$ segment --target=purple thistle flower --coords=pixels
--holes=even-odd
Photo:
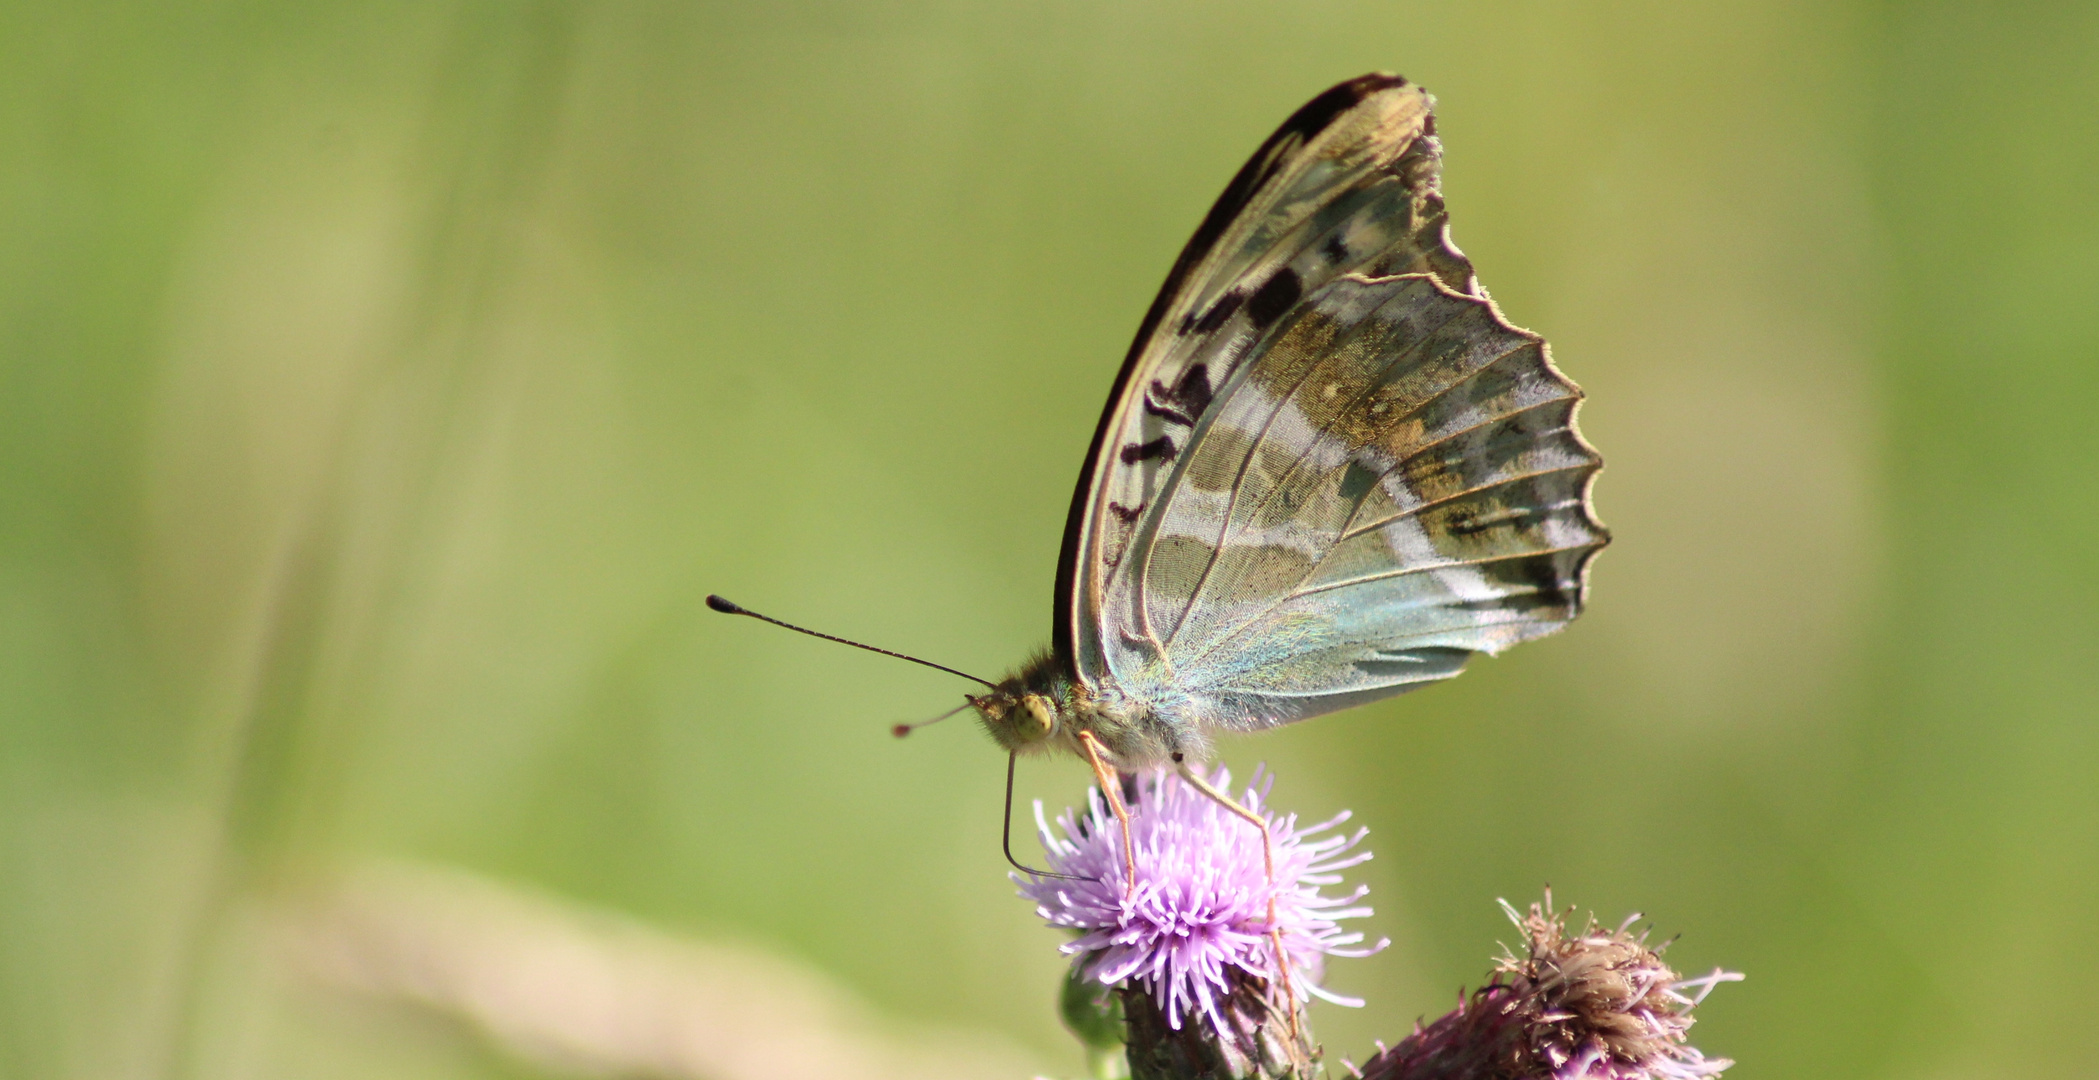
[[[1278,818],[1262,804],[1273,779],[1258,770],[1240,802],[1268,822],[1273,845],[1274,881],[1266,874],[1260,831],[1169,772],[1137,778],[1129,808],[1137,871],[1135,889],[1127,887],[1121,828],[1097,790],[1089,790],[1088,812],[1081,818],[1068,809],[1058,820],[1063,837],[1053,836],[1038,800],[1035,819],[1052,871],[1078,880],[1012,875],[1049,924],[1080,932],[1062,951],[1075,957],[1074,970],[1106,986],[1133,981],[1158,1005],[1176,1031],[1184,1017],[1200,1010],[1219,1032],[1228,1029],[1222,1012],[1250,974],[1272,987],[1279,982],[1269,924],[1270,898],[1290,966],[1288,982],[1300,1003],[1310,995],[1353,1007],[1363,1003],[1319,988],[1325,956],[1366,956],[1386,946],[1386,940],[1363,949],[1363,934],[1344,931],[1338,920],[1368,916],[1372,909],[1355,905],[1368,890],[1362,886],[1343,896],[1323,896],[1321,888],[1342,883],[1338,872],[1371,859],[1371,852],[1355,850],[1367,830],[1348,835],[1332,832],[1349,814],[1300,830],[1295,814]],[[1230,773],[1220,766],[1210,781],[1222,791],[1229,787]]]
[[[1368,1061],[1355,1075],[1363,1080],[1700,1080],[1718,1076],[1732,1061],[1707,1057],[1686,1042],[1692,1011],[1718,983],[1742,979],[1740,974],[1717,970],[1700,978],[1681,979],[1639,935],[1629,932],[1632,918],[1612,932],[1590,920],[1580,933],[1569,933],[1565,913],[1553,911],[1549,891],[1543,904],[1533,904],[1526,915],[1502,903],[1526,939],[1524,953],[1505,952],[1490,983],[1459,1003],[1460,1007]]]

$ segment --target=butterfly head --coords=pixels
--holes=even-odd
[[[1050,697],[1008,683],[985,695],[971,697],[970,702],[995,740],[1011,753],[1040,749],[1059,727],[1059,711]]]

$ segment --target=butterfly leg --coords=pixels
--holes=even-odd
[[[1126,893],[1135,892],[1136,873],[1130,814],[1122,798],[1121,788],[1115,769],[1107,763],[1101,743],[1091,731],[1081,730],[1078,737],[1096,777],[1099,786],[1121,826],[1126,868]]]
[[[1264,867],[1270,892],[1266,914],[1269,929],[1268,934],[1273,948],[1288,1015],[1290,1032],[1294,1040],[1298,1033],[1297,1007],[1288,954],[1284,947],[1274,891],[1276,882],[1271,834],[1268,821],[1211,784],[1192,768],[1179,754],[1174,754],[1174,764],[1183,781],[1230,812],[1251,824],[1259,830],[1262,838]]]

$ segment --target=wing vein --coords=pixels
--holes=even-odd
[[[1490,359],[1465,372],[1446,384],[1437,388],[1430,394],[1414,405],[1402,418],[1414,416],[1441,400],[1459,387],[1463,386],[1472,378],[1529,345],[1534,343],[1534,339],[1526,338],[1499,353]],[[1191,591],[1188,603],[1183,609],[1181,620],[1177,622],[1174,634],[1168,637],[1167,644],[1171,643],[1178,634],[1180,626],[1185,624],[1187,611],[1191,609],[1201,594],[1201,585],[1207,583],[1210,569],[1221,555],[1224,545],[1224,539],[1231,533],[1231,517],[1228,511],[1223,528],[1220,534],[1220,543],[1212,555],[1210,561],[1206,566],[1204,576],[1195,590]],[[1315,563],[1300,576],[1298,586],[1293,588],[1290,592],[1279,594],[1278,598],[1260,612],[1248,617],[1242,625],[1252,625],[1272,614],[1274,610],[1298,595],[1298,590],[1311,576],[1324,561],[1323,556],[1319,563]],[[1437,324],[1435,328],[1420,335],[1423,340],[1466,313],[1465,309],[1459,308],[1448,318]],[[1388,374],[1395,367],[1410,353],[1418,352],[1418,342],[1416,347],[1396,354],[1381,374]],[[1308,446],[1292,466],[1292,471],[1310,455],[1312,449]],[[1353,522],[1354,514],[1360,510],[1363,501],[1368,498],[1368,490],[1359,498],[1349,520]],[[1454,498],[1473,491],[1482,490],[1497,485],[1482,485],[1457,494],[1450,497]],[[1351,338],[1370,322],[1367,316],[1350,334]],[[1381,481],[1399,467],[1396,463],[1393,468],[1386,470],[1377,477]],[[1376,392],[1374,386],[1357,397],[1359,402],[1370,393]],[[1335,545],[1353,534],[1344,531],[1343,535],[1336,538]],[[1278,404],[1276,412],[1278,416],[1289,398],[1285,398],[1283,402]],[[1401,462],[1414,460],[1418,453],[1411,454]],[[1207,646],[1198,656],[1206,655],[1211,650]],[[1234,495],[1236,499],[1238,483],[1234,482]],[[1479,424],[1465,430],[1476,430]],[[1225,636],[1229,637],[1235,635],[1237,630]],[[1293,397],[1298,387],[1293,387],[1292,392]],[[1516,411],[1506,415],[1517,415]],[[1332,544],[1327,550],[1331,552]],[[1311,373],[1307,372],[1307,380]],[[1303,386],[1301,380],[1299,387]]]
[[[1390,374],[1405,359],[1420,352],[1420,343],[1469,312],[1459,308],[1433,328],[1422,332],[1419,341],[1407,348],[1395,352],[1380,373],[1380,381],[1371,384],[1353,398],[1352,404],[1359,404],[1377,392],[1383,385],[1383,377]],[[1397,419],[1411,418],[1438,401],[1482,371],[1522,348],[1527,341],[1497,354],[1491,359],[1467,372],[1422,400]],[[1304,463],[1312,456],[1317,443],[1308,443],[1268,494],[1254,510],[1257,515],[1278,497],[1284,485],[1282,481],[1297,474]],[[1221,541],[1233,532],[1232,522],[1228,517],[1221,535]],[[1278,413],[1294,399],[1301,383],[1278,408]],[[1379,475],[1380,481],[1393,470],[1389,469]],[[1354,337],[1357,331],[1351,331],[1350,338]]]
[[[1236,473],[1215,545],[1194,588],[1190,590],[1164,646],[1170,646],[1177,638],[1233,534],[1238,500],[1247,472],[1276,420],[1288,408],[1306,384],[1323,369],[1325,359],[1339,353],[1346,344],[1356,339],[1372,327],[1375,315],[1400,297],[1396,295],[1381,302],[1338,339],[1327,344],[1325,357],[1307,364],[1305,372],[1277,402],[1264,421],[1260,435],[1251,442],[1249,452]],[[1294,475],[1299,467],[1312,453],[1313,445],[1308,442],[1283,476]],[[1387,374],[1411,353],[1418,352],[1418,341],[1415,347],[1395,354],[1379,374]],[[1421,336],[1424,340],[1465,313],[1461,308]],[[1278,319],[1275,341],[1280,340],[1285,326],[1295,320]],[[1272,490],[1253,510],[1258,514],[1276,495]],[[1170,493],[1160,507],[1160,521],[1173,500]],[[1356,397],[1358,402],[1376,390],[1374,385]],[[1192,444],[1186,456],[1192,459],[1196,448]],[[1205,429],[1205,437],[1214,427]]]
[[[1399,567],[1383,572],[1306,588],[1292,595],[1292,599],[1425,572],[1490,565],[1515,559],[1533,558],[1583,550],[1598,546],[1592,541],[1578,544],[1563,545],[1497,553],[1489,556]],[[1511,589],[1504,595],[1523,595],[1525,591]],[[1579,505],[1579,500],[1572,500],[1564,505]]]

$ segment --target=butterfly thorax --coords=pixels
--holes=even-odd
[[[1168,717],[1153,703],[1106,688],[1092,688],[1072,676],[1070,663],[1047,651],[1033,658],[989,693],[969,698],[987,731],[1004,748],[1013,753],[1038,753],[1061,749],[1083,758],[1087,755],[1079,733],[1091,732],[1104,750],[1110,764],[1125,770],[1141,770],[1171,763],[1176,753],[1202,760],[1206,746],[1198,744],[1195,727]]]

